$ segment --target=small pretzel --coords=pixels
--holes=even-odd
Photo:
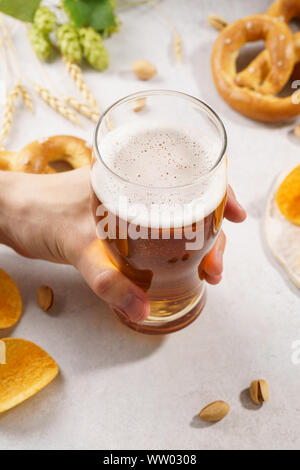
[[[291,76],[295,62],[294,42],[292,33],[286,24],[268,15],[253,15],[235,22],[225,28],[220,34],[214,46],[212,57],[212,68],[215,84],[220,94],[230,106],[239,112],[251,118],[263,121],[276,121],[293,117],[300,113],[300,104],[294,104],[292,96],[285,98],[279,98],[272,96],[275,83],[285,84]],[[269,70],[263,83],[258,85],[256,91],[243,87],[239,87],[236,83],[236,61],[239,50],[245,43],[259,40],[265,39],[270,61]]]
[[[264,50],[241,72],[237,74],[236,81],[239,86],[245,86],[252,89],[257,90],[259,86],[265,78],[269,71],[270,67],[270,59],[268,50]],[[269,9],[267,13],[270,16],[275,17],[287,23],[293,18],[300,18],[300,0],[276,0]],[[294,36],[294,42],[296,57],[295,63],[300,62],[300,35],[299,33]],[[276,94],[281,91],[285,84],[277,80],[278,81],[273,83],[273,90],[271,90],[271,94]]]
[[[57,136],[53,136],[42,142],[35,141],[27,145],[18,153],[4,151],[0,152],[0,169],[14,171],[30,173],[55,173],[55,170],[48,164],[58,161],[64,161],[70,165],[73,169],[79,168],[90,164],[91,158],[91,149],[87,147],[86,142],[79,138],[70,136],[61,135]]]

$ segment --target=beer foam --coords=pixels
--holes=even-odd
[[[201,219],[215,210],[222,201],[226,192],[227,181],[226,176],[226,159],[212,172],[208,174],[215,164],[221,152],[221,145],[219,139],[206,135],[201,135],[201,130],[191,128],[185,129],[163,123],[143,121],[131,123],[110,131],[99,143],[99,150],[106,167],[101,162],[95,161],[92,172],[92,185],[99,200],[113,212],[125,219],[146,227],[178,227],[189,224]],[[133,211],[125,214],[118,201],[119,196],[126,197],[130,206],[141,204],[147,205],[148,211],[142,209]],[[149,217],[150,206],[158,204],[165,207],[160,210],[160,217]],[[184,216],[178,209],[178,205],[186,206],[186,213]],[[107,168],[120,178],[113,175]]]

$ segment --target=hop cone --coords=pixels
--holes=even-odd
[[[46,34],[48,34],[53,31],[54,27],[56,23],[56,17],[54,13],[47,7],[45,6],[41,6],[36,10],[33,23],[40,31]]]
[[[109,65],[109,55],[107,50],[104,45],[101,36],[93,28],[89,27],[90,28],[80,28],[79,32],[80,40],[84,55],[86,59],[90,64],[94,68],[101,71],[106,69]]]
[[[50,57],[52,49],[52,46],[49,39],[47,35],[38,29],[36,25],[32,25],[28,33],[29,38],[33,49],[36,54],[39,58],[43,60],[47,60]]]
[[[82,49],[80,43],[79,36],[78,32],[76,28],[73,24],[69,22],[64,24],[57,29],[56,33],[57,39],[62,55],[69,61],[73,63],[77,63],[81,61],[82,57]]]

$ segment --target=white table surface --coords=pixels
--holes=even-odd
[[[218,286],[208,288],[208,303],[201,317],[187,329],[167,337],[149,337],[130,331],[113,318],[107,306],[93,294],[73,268],[24,259],[5,247],[0,246],[1,266],[17,281],[24,300],[24,315],[11,335],[32,340],[48,351],[57,361],[61,369],[61,375],[42,392],[0,417],[0,449],[11,449],[300,449],[300,367],[291,363],[292,343],[300,338],[299,293],[272,259],[264,241],[262,225],[267,195],[274,178],[286,166],[299,163],[300,145],[291,136],[292,125],[263,125],[249,120],[235,113],[218,96],[211,78],[210,53],[217,34],[206,22],[208,13],[218,13],[230,20],[265,10],[270,2],[266,0],[163,0],[163,4],[176,25],[184,43],[184,65],[176,64],[173,55],[170,31],[154,9],[146,5],[120,12],[123,23],[122,31],[107,41],[111,57],[111,68],[103,74],[90,71],[85,74],[103,109],[127,93],[148,88],[170,88],[190,93],[208,102],[223,118],[229,135],[230,181],[248,211],[248,220],[242,225],[225,224],[228,241],[223,282]],[[76,128],[38,101],[35,117],[19,109],[9,146],[17,150],[29,141],[52,134],[69,133],[91,140],[93,128],[87,120],[83,129]],[[232,406],[231,413],[224,421],[212,426],[201,423],[196,416],[202,407],[214,400],[225,400]],[[245,391],[251,380],[264,377],[271,386],[271,401],[260,410],[252,406]],[[43,80],[24,35],[23,27],[13,33],[26,72]],[[158,66],[158,76],[149,83],[138,82],[130,71],[131,62],[139,58],[148,59]],[[55,291],[56,303],[50,314],[42,313],[36,305],[35,290],[41,283],[50,285]],[[47,71],[61,88],[76,93],[61,63],[47,65]]]

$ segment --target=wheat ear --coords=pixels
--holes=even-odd
[[[69,96],[63,96],[64,101],[70,105],[72,107],[78,112],[92,121],[96,123],[97,123],[100,117],[100,113],[93,108],[86,104],[78,101],[76,98]]]
[[[21,84],[20,83],[19,87],[21,95],[27,109],[33,113],[34,111],[33,105],[33,101],[31,96],[27,89]]]
[[[3,150],[3,142],[8,135],[12,127],[15,110],[16,101],[20,93],[20,85],[18,82],[13,88],[10,92],[7,93],[5,102],[4,107],[4,113],[2,127],[0,133],[0,146]]]
[[[34,88],[37,93],[44,101],[48,105],[57,112],[59,113],[72,122],[78,125],[82,125],[82,124],[78,117],[76,113],[69,108],[60,100],[55,96],[47,89],[41,86],[37,83],[33,83]]]
[[[158,4],[156,0],[149,0],[149,1],[156,9],[160,15],[165,21],[166,22],[173,33],[173,45],[175,54],[178,62],[182,62],[182,40],[176,29],[176,28],[171,20],[163,8],[159,5]]]
[[[76,86],[84,98],[90,105],[95,111],[99,112],[99,108],[96,100],[84,79],[83,74],[81,68],[77,65],[70,62],[63,58],[64,63],[67,71],[74,82]]]

